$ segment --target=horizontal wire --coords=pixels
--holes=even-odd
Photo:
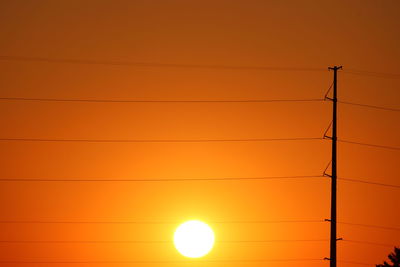
[[[170,100],[124,100],[102,99],[73,99],[51,98],[30,98],[8,97],[0,97],[0,100],[5,101],[27,101],[50,102],[77,102],[100,103],[257,103],[280,102],[321,102],[325,99],[259,99],[231,100]]]
[[[382,75],[395,76],[400,77],[400,74],[392,73],[382,72],[370,71],[366,70],[352,69],[347,69],[346,67],[346,69],[342,71],[347,72],[353,72],[369,74],[377,74]]]
[[[0,101],[24,101],[47,102],[62,102],[103,103],[262,103],[285,102],[322,102],[326,99],[259,99],[231,100],[125,100],[103,99],[73,99],[51,98],[36,98],[4,97],[0,97]],[[345,101],[337,101],[343,104],[363,107],[384,110],[391,111],[400,112],[400,109],[394,108],[357,103]]]
[[[364,104],[351,102],[345,101],[338,101],[338,103],[342,103],[343,104],[357,106],[369,108],[384,110],[391,111],[400,112],[400,109],[395,108],[391,108],[387,107],[379,106]]]
[[[134,240],[0,240],[0,243],[7,244],[168,244],[174,242],[171,240],[156,241]],[[310,242],[327,242],[331,240],[327,239],[289,239],[287,240],[228,240],[216,241],[216,243],[273,243]],[[359,244],[373,245],[378,246],[391,247],[395,247],[396,245],[384,243],[379,243],[367,241],[354,240],[348,239],[341,239],[340,241]]]
[[[210,178],[178,178],[170,179],[172,178],[156,179],[60,179],[26,178],[0,178],[0,182],[181,182],[212,181],[243,181],[266,180],[293,179],[298,179],[319,178],[326,177],[323,175],[306,175],[302,176],[280,176],[272,177],[274,176],[266,177],[232,177]],[[339,177],[336,179],[352,182],[368,184],[389,187],[396,188],[400,188],[400,185],[396,185],[384,183],[370,182],[370,181],[355,179]]]
[[[289,179],[299,179],[316,178],[320,178],[325,177],[322,175],[317,175],[313,176],[288,176],[266,177],[251,177],[247,178],[243,177],[237,177],[215,178],[194,178],[160,179],[39,179],[35,178],[31,179],[7,178],[0,178],[0,182],[185,182],[208,181],[243,181],[266,180]],[[400,188],[400,185],[396,185],[383,183],[372,182],[363,180],[339,177],[336,179],[352,182],[368,184],[380,186],[396,188]]]
[[[398,227],[392,227],[377,225],[364,224],[358,223],[352,223],[339,221],[336,223],[341,224],[355,226],[365,227],[370,228],[374,228],[387,230],[400,231],[400,228]]]
[[[381,186],[397,188],[400,188],[400,185],[389,184],[383,183],[374,182],[363,180],[348,178],[339,177],[336,179],[341,180],[352,182],[368,184]]]
[[[390,146],[381,145],[366,143],[351,141],[350,140],[338,139],[337,141],[339,142],[353,144],[364,146],[366,146],[380,148],[394,150],[400,150],[400,147]]]
[[[50,220],[44,221],[37,220],[25,221],[16,221],[4,220],[0,222],[2,224],[150,224],[148,225],[155,224],[178,224],[182,222],[175,221],[177,222],[147,221],[48,221]],[[212,221],[209,223],[218,224],[269,224],[290,223],[320,223],[325,221],[323,220],[284,220],[282,221]]]
[[[293,262],[316,261],[323,261],[323,259],[317,258],[296,258],[292,259],[257,259],[253,260],[249,259],[249,260],[244,259],[242,260],[238,259],[232,260],[197,260],[175,261],[0,261],[0,264],[177,264],[200,263],[249,263],[272,262]]]
[[[83,60],[75,59],[47,58],[43,57],[11,56],[0,56],[0,60],[7,61],[17,61],[36,62],[57,63],[76,64],[99,65],[121,66],[140,67],[158,67],[177,68],[200,69],[244,70],[250,70],[273,71],[326,71],[326,68],[312,68],[290,67],[279,67],[257,66],[230,65],[208,64],[189,64],[167,63],[144,62],[122,61],[94,60],[82,59]]]
[[[380,243],[379,243],[367,241],[354,240],[348,239],[341,239],[343,240],[339,240],[341,241],[353,243],[364,244],[371,245],[382,246],[389,247],[393,247],[396,246],[392,244]]]
[[[38,179],[34,178],[30,179],[8,178],[0,178],[0,182],[169,182],[192,181],[225,181],[248,180],[264,180],[287,179],[296,179],[317,178],[324,177],[321,175],[305,175],[303,176],[280,176],[258,177],[232,177],[210,178],[176,178],[170,179],[172,178],[158,179],[41,179],[43,178]]]
[[[318,140],[322,140],[322,137],[300,137],[298,138],[260,138],[238,139],[63,139],[29,138],[0,138],[0,141],[10,141],[15,142],[19,141],[24,142],[78,142],[101,143],[193,143],[216,142],[258,142],[281,141],[297,141]]]
[[[282,141],[299,141],[322,140],[327,138],[321,137],[300,137],[298,138],[260,138],[238,139],[62,139],[28,138],[0,138],[0,141],[21,142],[73,142],[96,143],[194,143],[217,142],[259,142]],[[395,150],[400,150],[400,147],[388,146],[357,142],[343,139],[338,139],[338,142],[381,148]]]
[[[340,72],[353,75],[369,76],[372,77],[385,78],[389,78],[396,79],[400,78],[400,74],[389,73],[375,72],[371,71],[367,71],[352,69],[347,69]]]
[[[260,103],[283,102],[324,102],[326,99],[312,99],[314,98],[306,99],[255,99],[233,100],[181,100],[128,100],[106,99],[75,99],[53,98],[37,98],[15,97],[0,97],[0,101],[24,101],[47,102],[71,102],[104,103]],[[393,111],[400,111],[400,109],[378,106],[371,105],[344,101],[338,101],[339,103],[364,107],[378,109]]]
[[[168,224],[178,224],[182,221],[74,221],[70,220],[66,221],[48,220],[0,220],[0,224],[145,224],[151,225]],[[208,223],[217,224],[270,224],[293,223],[322,223],[330,221],[328,218],[324,220],[278,220],[274,221],[262,220],[253,220],[221,221],[211,221]],[[336,223],[347,225],[364,227],[382,229],[389,230],[400,231],[400,228],[396,227],[390,227],[386,226],[365,224],[353,223],[339,221]]]
[[[373,266],[376,264],[372,264],[366,263],[358,262],[343,260],[338,260],[337,262],[352,264],[359,265]]]
[[[42,243],[45,244],[70,244],[68,243],[76,244],[83,243],[83,244],[87,243],[100,244],[126,243],[139,244],[156,244],[160,243],[161,244],[174,242],[171,240],[156,241],[134,240],[0,240],[0,243],[5,243],[38,244]],[[329,241],[329,239],[291,239],[287,240],[224,240],[220,241],[216,240],[215,243],[259,243],[292,242],[322,242]]]

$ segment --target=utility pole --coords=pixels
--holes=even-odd
[[[330,267],[336,267],[337,265],[337,217],[337,154],[337,71],[343,67],[341,66],[328,67],[329,70],[333,70],[334,74],[333,85],[333,98],[327,98],[333,102],[333,109],[332,132],[332,136],[331,138],[332,142],[332,150],[331,181],[331,210],[330,227],[331,225],[330,234]]]

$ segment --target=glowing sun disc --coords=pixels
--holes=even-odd
[[[186,257],[193,258],[198,258],[203,256],[207,254],[212,248],[215,240],[214,233],[210,227],[206,223],[196,220],[191,220],[179,225],[174,234],[174,244],[179,253]]]

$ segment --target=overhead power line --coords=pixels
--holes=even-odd
[[[384,243],[379,243],[367,241],[354,240],[348,239],[342,239],[341,241],[353,243],[362,244],[372,245],[379,246],[389,247],[393,247],[396,245]]]
[[[354,223],[339,221],[341,222],[337,222],[337,223],[345,225],[355,226],[360,227],[372,228],[388,230],[396,231],[400,231],[400,228],[398,227],[393,227],[378,225],[364,224],[358,223]],[[325,221],[330,221],[329,219],[325,219]]]
[[[0,138],[0,141],[19,142],[69,142],[92,143],[194,143],[217,142],[259,142],[282,141],[300,141],[323,140],[327,137],[299,137],[297,138],[258,138],[236,139],[73,139],[39,138]],[[357,142],[343,139],[338,139],[339,142],[379,148],[395,150],[400,150],[400,147],[379,145],[374,144]]]
[[[284,67],[262,66],[254,66],[215,64],[189,64],[169,63],[147,62],[125,61],[100,60],[80,59],[70,59],[56,58],[42,57],[20,56],[8,56],[4,55],[0,56],[0,60],[5,61],[39,62],[48,63],[73,64],[96,65],[121,66],[134,67],[155,67],[201,69],[249,70],[274,71],[326,71],[326,68],[293,67]],[[400,74],[387,73],[368,71],[353,69],[348,69],[346,70],[342,70],[343,73],[358,75],[379,77],[386,78],[400,78]]]
[[[216,103],[261,103],[298,102],[324,102],[326,98],[324,99],[315,98],[297,99],[243,99],[239,100],[217,99],[212,100],[208,99],[200,100],[157,100],[153,99],[149,100],[141,99],[143,100],[133,99],[82,99],[60,98],[41,98],[19,97],[0,97],[0,101],[21,101],[44,102],[60,102],[95,103],[163,103],[167,104],[190,103]],[[375,109],[391,111],[400,112],[400,109],[366,104],[350,102],[346,101],[337,101],[342,104],[343,104]]]
[[[0,224],[107,224],[117,224],[125,225],[123,224],[152,225],[175,224],[181,223],[181,221],[95,221],[91,220],[87,221],[69,220],[0,220]],[[329,219],[321,220],[317,220],[312,220],[229,220],[213,221],[209,221],[209,223],[214,224],[274,224],[311,223],[322,223],[331,221]],[[400,227],[393,227],[387,226],[366,224],[354,223],[339,221],[338,224],[348,225],[358,227],[374,228],[387,230],[400,231]]]
[[[279,176],[257,177],[231,177],[209,178],[177,178],[145,179],[55,179],[31,178],[27,179],[27,178],[22,179],[16,178],[0,178],[0,181],[5,182],[168,182],[201,181],[235,181],[258,180],[266,180],[289,179],[298,179],[319,178],[323,175],[304,175],[302,176]]]
[[[169,178],[151,179],[153,178],[145,179],[120,179],[116,178],[112,179],[61,179],[39,178],[0,178],[0,182],[185,182],[208,181],[246,181],[269,180],[278,180],[283,179],[287,180],[298,179],[306,179],[319,178],[326,177],[323,175],[306,175],[302,176],[278,176],[256,177],[226,177],[204,178]],[[363,180],[355,179],[348,178],[338,177],[338,180],[342,180],[351,182],[368,184],[396,188],[400,188],[400,185],[396,185],[384,183],[380,183]]]
[[[368,108],[378,109],[383,110],[391,111],[400,112],[400,109],[394,108],[385,107],[381,106],[370,105],[366,104],[356,103],[345,101],[338,101],[339,103],[349,105],[358,106]]]
[[[351,264],[358,265],[374,266],[376,264],[370,263],[356,262],[352,261],[340,260],[338,260],[338,262]]]
[[[220,64],[190,64],[168,63],[145,62],[125,61],[96,60],[82,59],[65,59],[57,58],[35,57],[13,56],[0,56],[0,60],[7,61],[41,62],[50,63],[76,64],[95,65],[119,66],[134,67],[152,67],[175,68],[198,69],[210,69],[233,70],[249,70],[272,71],[326,71],[326,68],[292,67],[283,67],[261,66],[228,65]]]
[[[382,186],[396,188],[400,188],[400,185],[396,185],[384,183],[373,182],[369,181],[356,179],[348,178],[339,177],[338,179],[341,180],[352,182],[368,184]]]
[[[342,222],[338,222],[338,223],[347,225],[358,226],[372,228],[383,229],[387,230],[400,231],[400,228],[398,227],[392,227],[376,225],[362,224],[356,223]]]
[[[379,148],[393,150],[400,150],[400,147],[390,146],[381,145],[366,143],[351,141],[350,140],[338,139],[338,142],[353,144],[364,146],[374,147]]]
[[[345,69],[347,70],[342,70],[343,73],[355,75],[368,76],[372,77],[385,78],[398,79],[400,78],[400,74],[391,73],[377,72],[372,71],[368,71],[353,69]]]
[[[62,221],[52,220],[0,220],[0,224],[138,224],[149,225],[156,224],[154,225],[163,224],[178,224],[183,221],[80,221],[66,220]],[[325,220],[273,220],[269,221],[265,220],[230,220],[228,221],[211,221],[208,223],[217,224],[281,224],[290,223],[288,224],[295,223],[323,223]]]
[[[107,99],[77,99],[55,98],[36,98],[14,97],[0,97],[0,100],[5,101],[25,101],[48,102],[77,102],[100,103],[259,103],[282,102],[321,102],[325,100],[321,99],[315,99],[311,98],[307,99],[254,99],[232,100],[221,99],[209,100],[148,100],[129,100]]]
[[[290,262],[313,261],[322,261],[322,259],[314,258],[295,258],[291,259],[249,259],[217,260],[202,260],[204,259],[196,260],[191,260],[169,261],[90,261],[92,260],[86,261],[0,261],[0,264],[151,264],[149,263],[156,264],[170,264],[172,263],[176,264],[183,263],[181,264],[190,263],[241,263],[239,262],[248,263],[271,262]]]
[[[281,141],[298,141],[321,140],[324,138],[320,137],[299,137],[297,138],[258,138],[236,139],[67,139],[33,138],[0,138],[0,141],[10,141],[15,142],[19,141],[24,142],[78,142],[101,143],[193,143],[216,142],[258,142]]]
[[[172,242],[172,240],[0,240],[0,243],[7,244],[168,244]],[[285,239],[283,240],[220,240],[222,241],[217,240],[216,243],[289,243],[318,242],[326,242],[330,239]],[[341,241],[346,242],[358,244],[363,244],[377,246],[392,247],[396,246],[394,244],[380,243],[375,242],[365,241],[346,239],[341,239]]]
[[[115,244],[119,243],[124,244],[124,243],[135,244],[167,244],[173,242],[172,240],[153,240],[149,241],[143,240],[0,240],[0,243],[31,244],[93,244]],[[285,240],[223,240],[220,241],[218,240],[214,242],[218,243],[270,243],[303,242],[323,242],[330,241],[327,239],[287,239]]]
[[[193,100],[158,100],[152,99],[148,100],[144,99],[100,99],[64,98],[42,98],[20,97],[0,97],[0,101],[22,101],[45,102],[62,102],[103,103],[262,103],[285,102],[324,102],[325,99],[314,98],[296,99],[241,99],[237,100],[231,99],[215,99]],[[385,110],[394,111],[400,111],[400,109],[387,107],[364,104],[360,103],[356,103],[345,101],[337,101],[340,103],[344,104],[364,107],[369,108]]]

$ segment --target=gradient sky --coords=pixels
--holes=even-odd
[[[266,70],[127,66],[0,60],[0,97],[163,100],[322,99],[332,82],[332,73],[326,69],[334,65],[343,65],[343,72],[339,72],[339,100],[395,108],[400,107],[400,0],[288,1],[205,1],[37,1],[1,0],[0,5],[0,56],[36,57],[50,59],[141,62],[170,64],[248,66],[322,69],[318,71],[270,71]],[[162,243],[106,243],[42,244],[0,243],[0,261],[186,261],[169,242],[178,223],[190,219],[200,219],[209,223],[215,231],[217,242],[214,249],[204,260],[321,259],[329,256],[329,224],[324,222],[252,224],[231,222],[246,221],[289,221],[293,220],[322,221],[330,216],[330,182],[327,178],[254,181],[131,182],[0,182],[0,221],[132,221],[157,223],[133,224],[0,224],[0,240],[169,241]],[[331,102],[265,103],[95,103],[8,101],[0,100],[1,138],[116,139],[227,139],[321,137],[331,120]],[[250,177],[320,175],[330,160],[330,144],[328,140],[257,142],[169,143],[114,143],[0,142],[0,178],[85,179],[140,179]],[[338,184],[338,220],[344,222],[399,227],[399,189],[340,180]],[[399,112],[339,104],[338,134],[340,139],[390,146],[400,147]],[[399,185],[400,151],[338,143],[338,177]],[[382,262],[393,247],[339,241],[338,260],[375,264]],[[338,238],[400,246],[400,231],[338,224]],[[62,266],[226,266],[227,263],[203,262],[198,263],[66,264]],[[306,262],[229,263],[230,266],[328,266],[329,261]],[[281,240],[317,240],[321,241],[304,242],[228,243],[219,241]],[[397,75],[356,75],[345,71],[362,70]],[[0,264],[4,266],[55,266],[51,264]],[[341,261],[337,266],[355,266]]]

